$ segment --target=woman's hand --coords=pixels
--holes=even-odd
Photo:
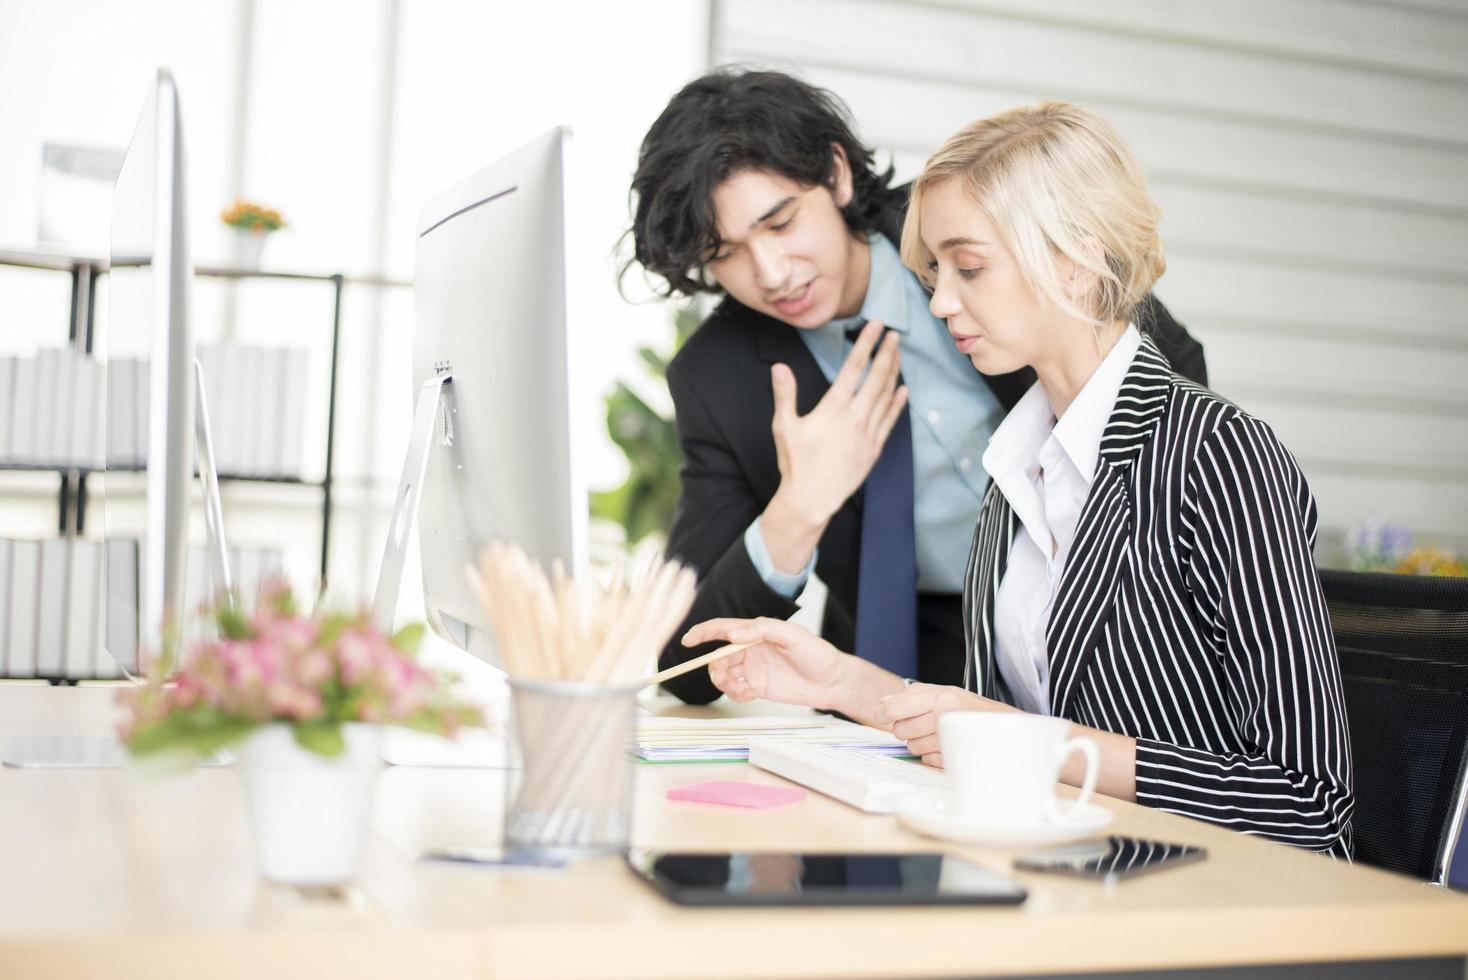
[[[910,753],[921,758],[925,765],[941,768],[943,763],[939,744],[938,720],[944,714],[951,711],[993,711],[1012,712],[1020,709],[982,697],[955,686],[914,683],[901,692],[882,698],[877,707],[876,722],[907,742]]]
[[[709,664],[711,682],[733,700],[742,702],[760,698],[824,709],[834,708],[841,699],[842,669],[848,657],[828,642],[799,626],[782,620],[761,618],[757,619],[714,619],[696,625],[683,636],[682,644],[689,647],[716,640],[749,644],[746,649]]]

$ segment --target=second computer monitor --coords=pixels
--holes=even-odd
[[[188,252],[185,157],[178,92],[170,73],[160,68],[138,120],[112,197],[110,299],[107,322],[96,340],[97,356],[106,369],[105,472],[93,484],[102,497],[105,529],[103,646],[125,672],[138,672],[143,653],[158,655],[177,633],[164,627],[181,617],[188,537],[189,490],[195,433],[194,345],[190,309],[193,269]]]
[[[570,305],[566,191],[568,129],[557,128],[439,194],[421,212],[417,228],[413,375],[415,392],[424,381],[448,372],[424,477],[418,519],[426,614],[435,631],[457,646],[493,663],[501,662],[490,641],[484,615],[467,584],[465,569],[483,544],[495,538],[516,541],[533,557],[548,562],[559,557],[573,570],[585,565],[588,497],[572,453],[578,414],[573,408],[568,329]]]

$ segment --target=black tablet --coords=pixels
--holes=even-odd
[[[1019,884],[965,859],[947,854],[851,854],[841,853],[743,852],[710,854],[678,853],[633,849],[627,859],[634,873],[675,903],[693,906],[811,906],[1014,905],[1024,902],[1027,893]]]

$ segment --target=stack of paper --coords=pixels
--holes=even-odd
[[[907,754],[906,744],[887,732],[831,718],[748,717],[715,719],[693,719],[670,717],[643,717],[638,719],[631,750],[636,757],[649,762],[685,762],[742,761],[748,759],[750,738],[775,736],[869,750],[894,755]]]

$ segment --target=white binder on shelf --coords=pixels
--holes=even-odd
[[[38,463],[48,465],[57,462],[58,443],[56,434],[59,427],[58,410],[60,398],[58,389],[64,352],[54,348],[43,348],[37,352],[37,382],[35,402],[34,444],[31,453],[32,459]]]
[[[34,357],[22,357],[16,359],[11,414],[11,451],[13,460],[22,463],[32,463],[36,461],[39,364]]]
[[[64,646],[69,540],[63,537],[57,537],[40,541],[40,569],[37,602],[37,630],[35,676],[55,679],[64,676]]]
[[[64,676],[70,679],[89,679],[96,675],[96,660],[101,655],[98,622],[100,616],[101,582],[100,543],[91,539],[77,538],[72,540],[66,599],[66,636],[64,662]]]
[[[182,621],[186,630],[191,628],[200,606],[210,599],[210,575],[207,549],[201,546],[193,546],[189,548],[186,570],[184,595],[182,609]]]
[[[8,657],[10,589],[13,542],[9,539],[0,539],[0,677],[8,677]]]
[[[105,618],[105,647],[114,662],[136,674],[138,665],[138,545],[136,541],[113,538],[105,543],[105,577],[103,606]],[[100,676],[121,676],[115,667],[112,672],[99,671]],[[105,657],[102,663],[105,669],[109,664]]]
[[[74,437],[78,376],[81,358],[71,348],[59,350],[52,434],[51,461],[58,466],[74,466]]]
[[[137,455],[134,409],[136,403],[135,388],[137,381],[137,362],[129,358],[114,358],[106,366],[107,420],[107,441],[106,462],[109,467],[128,467],[133,465]]]
[[[260,552],[259,564],[261,580],[264,581],[283,577],[285,573],[283,552],[274,548],[262,548]]]
[[[266,417],[269,410],[263,398],[266,385],[265,376],[265,350],[253,344],[240,347],[244,390],[240,395],[238,403],[244,423],[241,441],[243,474],[249,476],[262,475],[262,451],[265,434]]]
[[[282,461],[282,440],[283,428],[288,422],[283,403],[287,371],[288,351],[283,348],[269,348],[260,350],[262,384],[260,390],[260,429],[256,446],[256,458],[259,474],[271,477],[284,476]],[[294,419],[296,425],[300,420]]]
[[[202,344],[197,347],[196,356],[202,371],[210,418],[211,432],[216,458],[216,467],[219,463],[220,443],[220,421],[223,408],[220,402],[221,389],[220,372],[217,353],[218,349],[216,344]],[[196,471],[198,467],[198,459],[196,454]]]
[[[97,434],[101,419],[99,404],[98,364],[89,357],[79,356],[74,359],[71,414],[72,420],[69,450],[69,464],[81,468],[95,468],[97,464]]]
[[[40,542],[33,540],[14,540],[12,544],[9,620],[7,676],[14,678],[28,678],[36,676],[36,660],[38,588],[40,574]]]
[[[285,422],[282,430],[281,453],[281,475],[305,480],[304,463],[304,433],[306,422],[309,360],[310,350],[305,348],[293,348],[286,350],[283,399],[282,403]]]
[[[238,344],[224,343],[215,346],[214,360],[217,372],[218,386],[209,390],[211,418],[219,475],[241,476],[241,447],[242,425],[240,400],[244,392],[241,375],[242,367]],[[214,408],[217,404],[219,411],[215,413]]]
[[[0,463],[12,462],[11,422],[13,410],[16,356],[11,355],[0,355]]]
[[[134,464],[140,467],[146,466],[150,443],[149,415],[151,403],[151,381],[150,362],[146,359],[141,359],[136,362],[136,376],[134,414],[135,449]]]
[[[246,608],[252,607],[257,597],[262,573],[259,549],[244,547],[239,549],[234,566],[235,574],[234,583],[239,595],[244,602]]]

